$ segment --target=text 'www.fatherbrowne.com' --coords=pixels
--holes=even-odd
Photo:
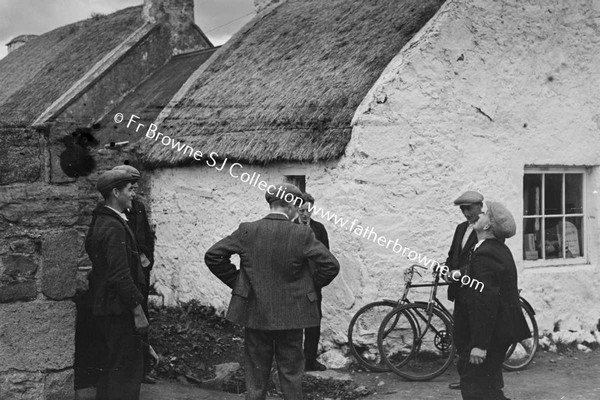
[[[281,188],[260,179],[261,175],[255,172],[244,172],[244,166],[236,162],[231,163],[227,158],[222,158],[215,151],[207,154],[158,131],[158,125],[151,123],[147,126],[139,122],[140,116],[132,114],[127,123],[127,128],[135,128],[135,132],[143,133],[145,128],[145,137],[170,148],[200,162],[204,160],[208,166],[220,172],[227,169],[230,176],[258,189],[302,207],[303,200],[290,193],[281,192]],[[373,242],[380,246],[391,250],[396,253],[433,270],[439,269],[443,278],[450,272],[447,266],[441,264],[437,261],[407,247],[402,246],[397,239],[390,239],[376,233],[374,228],[360,225],[357,219],[349,220],[309,203],[308,208],[311,213],[319,218],[333,223],[343,229]],[[468,286],[482,292],[484,288],[483,283],[464,274],[460,279],[460,283],[464,286]],[[124,116],[121,112],[114,115],[115,123],[120,123],[124,121]]]

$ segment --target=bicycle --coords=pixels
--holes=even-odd
[[[351,319],[348,330],[348,341],[351,352],[360,365],[373,371],[384,372],[392,370],[381,357],[377,342],[377,334],[382,322],[386,315],[399,306],[411,304],[408,295],[410,288],[417,287],[432,287],[429,302],[415,302],[420,310],[417,314],[414,309],[410,316],[403,315],[405,333],[411,329],[422,329],[421,325],[416,325],[420,321],[429,324],[424,316],[430,314],[432,319],[435,315],[434,327],[429,334],[437,338],[437,351],[446,351],[452,330],[447,325],[447,321],[453,324],[453,318],[450,312],[435,295],[438,286],[445,286],[447,283],[439,283],[439,269],[432,284],[413,284],[412,280],[415,272],[421,276],[415,268],[427,269],[421,265],[413,264],[405,272],[405,285],[402,297],[396,301],[386,299],[370,303],[359,309]],[[513,371],[524,369],[533,359],[538,345],[538,330],[533,309],[527,301],[521,297],[521,306],[532,332],[532,338],[512,345],[507,353],[507,357],[503,365],[506,370]],[[400,368],[409,362],[406,354],[402,357],[396,357],[396,369]],[[451,361],[442,364],[443,368],[434,377],[444,372],[451,362],[452,357],[447,358]],[[397,315],[396,326],[400,325],[400,315]],[[429,311],[428,304],[433,304],[434,311]],[[391,338],[386,341],[391,342]],[[389,336],[390,332],[385,335]]]

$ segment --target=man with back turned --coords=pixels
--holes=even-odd
[[[309,226],[291,223],[298,211],[298,204],[302,203],[302,194],[298,188],[290,184],[269,185],[265,198],[270,206],[270,213],[258,221],[242,223],[237,230],[211,247],[205,255],[205,261],[212,273],[233,289],[226,318],[245,327],[244,365],[246,380],[246,399],[251,400],[265,399],[268,386],[273,356],[277,362],[278,375],[285,400],[303,400],[301,380],[304,369],[304,356],[302,344],[304,328],[318,326],[320,322],[316,287],[323,287],[330,283],[340,271],[338,261],[316,237]],[[231,254],[240,255],[240,269],[230,262]],[[314,264],[314,274],[309,267],[309,260]]]

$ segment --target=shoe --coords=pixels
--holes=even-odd
[[[157,383],[157,379],[153,377],[148,374],[144,375],[144,376],[142,380],[142,383],[149,384],[155,384]]]
[[[306,362],[305,367],[305,371],[323,371],[327,370],[327,367],[324,365],[315,360],[314,361]]]
[[[460,382],[454,382],[456,383],[451,383],[449,384],[449,388],[455,390],[460,390]]]

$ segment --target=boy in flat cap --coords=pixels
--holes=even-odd
[[[503,241],[516,233],[516,224],[511,214],[502,204],[495,202],[486,202],[487,212],[481,214],[473,226],[478,238],[465,273],[472,279],[484,283],[483,290],[464,285],[459,288],[456,297],[454,312],[454,330],[453,337],[459,356],[457,367],[460,377],[460,387],[463,400],[508,400],[503,392],[502,364],[510,345],[532,336],[520,306],[515,262],[509,249]]]
[[[123,212],[130,206],[134,193],[131,186],[135,181],[129,172],[121,170],[112,170],[101,174],[96,187],[104,198],[105,204],[94,211],[94,223],[88,232],[86,239],[86,250],[92,262],[92,271],[89,277],[93,311],[102,341],[106,348],[106,357],[100,379],[97,385],[96,400],[138,400],[143,373],[143,360],[141,335],[147,331],[149,324],[142,308],[145,281],[135,237],[126,222],[127,218]]]
[[[245,327],[244,365],[246,380],[246,399],[251,400],[265,399],[267,391],[273,356],[277,362],[278,375],[285,400],[303,400],[301,381],[304,368],[304,357],[302,342],[304,328],[318,326],[320,322],[317,300],[316,287],[323,287],[329,284],[339,272],[339,262],[316,237],[309,226],[291,223],[301,203],[302,193],[292,184],[269,185],[265,198],[270,205],[270,213],[261,220],[241,224],[237,230],[211,247],[204,256],[206,264],[213,274],[233,289],[226,318]],[[232,254],[240,254],[240,270],[229,261]],[[314,274],[309,269],[309,261],[314,262]]]
[[[140,257],[142,264],[142,269],[145,279],[145,289],[143,293],[144,299],[142,306],[147,318],[149,319],[148,305],[148,301],[150,285],[150,276],[154,261],[155,236],[150,226],[146,209],[143,203],[134,196],[132,200],[132,205],[124,211],[127,218],[127,223],[136,238],[137,245],[140,252]],[[151,376],[152,362],[153,357],[151,356],[150,347],[148,343],[148,334],[143,338],[144,360],[144,374],[143,383],[147,383],[152,384],[156,383],[156,379]],[[121,170],[130,173],[132,177],[135,181],[132,188],[136,194],[139,186],[137,182],[141,177],[139,170],[130,165],[120,165],[113,168],[113,170]]]

